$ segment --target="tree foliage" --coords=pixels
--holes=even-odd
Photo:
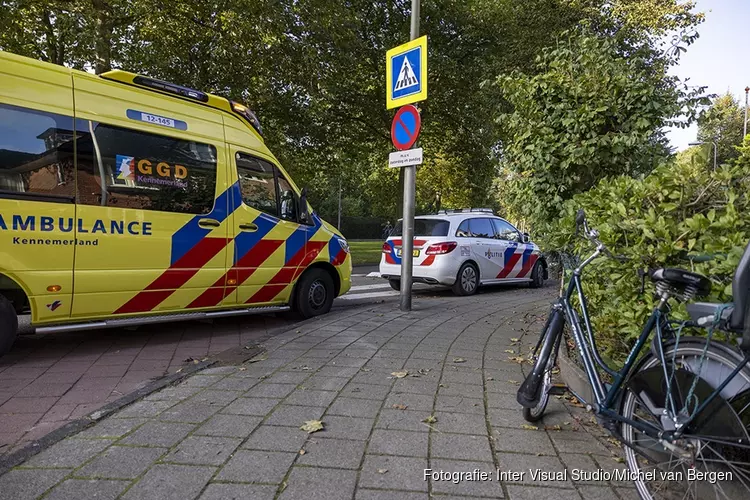
[[[663,130],[686,112],[693,118],[703,100],[701,88],[688,89],[666,72],[671,60],[646,43],[623,53],[623,46],[615,39],[586,32],[582,34],[571,33],[554,48],[546,50],[538,57],[536,74],[516,73],[499,77],[496,85],[513,110],[497,118],[505,132],[502,167],[505,180],[502,192],[503,203],[528,219],[538,229],[556,219],[565,201],[593,187],[601,179],[620,174],[637,177],[646,174],[671,154]]]
[[[703,300],[722,303],[731,301],[731,280],[740,258],[750,238],[750,200],[746,195],[750,186],[750,141],[746,141],[737,160],[714,171],[684,155],[659,167],[642,180],[623,175],[602,180],[597,186],[565,203],[558,231],[551,238],[556,248],[566,248],[576,255],[589,255],[593,250],[587,241],[574,237],[576,209],[583,208],[591,226],[600,230],[600,238],[614,253],[626,257],[626,262],[603,258],[598,260],[585,270],[583,280],[589,308],[598,340],[612,359],[623,360],[654,306],[653,286],[648,284],[643,295],[639,294],[640,280],[637,269],[676,267],[691,269],[710,278],[713,285],[711,295]],[[674,312],[679,317],[685,317],[685,310],[681,307]]]
[[[698,122],[698,141],[703,141],[707,143],[705,147],[711,149],[710,154],[714,155],[711,142],[717,143],[717,160],[719,164],[733,160],[739,156],[738,146],[742,143],[743,136],[744,109],[740,104],[729,92],[716,98],[707,111]],[[707,165],[713,165],[713,156],[707,160]]]

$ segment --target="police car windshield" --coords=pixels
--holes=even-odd
[[[415,218],[414,225],[414,236],[447,236],[449,231],[450,221],[438,219],[425,219]],[[398,221],[394,229],[391,234],[391,236],[402,236],[402,221]]]

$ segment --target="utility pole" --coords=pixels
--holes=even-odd
[[[743,142],[746,135],[747,136],[748,113],[748,93],[750,93],[750,87],[746,87],[745,90],[745,106],[744,115],[743,136]]]
[[[401,275],[400,286],[400,311],[410,311],[412,307],[413,248],[415,201],[416,165],[404,167],[404,187],[402,235]],[[410,35],[410,40],[416,40],[419,36],[420,14],[420,0],[412,0]]]

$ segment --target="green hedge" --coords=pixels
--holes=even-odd
[[[598,341],[609,359],[622,362],[654,305],[653,284],[647,283],[646,293],[639,295],[640,281],[637,272],[639,268],[682,267],[709,276],[713,284],[711,295],[701,300],[720,302],[731,301],[731,280],[737,264],[750,237],[750,141],[746,140],[741,156],[734,164],[721,166],[716,172],[706,168],[703,162],[692,162],[684,154],[681,160],[659,167],[643,180],[624,176],[603,180],[595,188],[576,196],[566,204],[554,231],[547,234],[545,247],[568,251],[580,256],[590,254],[593,248],[586,240],[574,237],[576,209],[583,208],[591,225],[600,231],[600,238],[613,252],[630,259],[624,263],[603,257],[585,270],[583,282]],[[684,305],[675,309],[675,315],[684,317]],[[699,258],[706,255],[711,256],[710,260]]]

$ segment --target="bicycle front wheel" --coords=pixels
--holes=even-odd
[[[523,413],[524,419],[530,422],[537,422],[542,418],[549,400],[549,390],[552,384],[552,373],[556,360],[556,355],[564,324],[564,314],[559,309],[552,309],[536,352],[534,366],[520,387],[517,394],[517,400],[523,407]]]
[[[625,422],[621,425],[626,462],[639,495],[645,500],[659,499],[668,500],[686,499],[691,500],[715,499],[730,500],[750,498],[750,440],[747,432],[750,421],[750,369],[742,369],[704,411],[698,414],[679,439],[669,442],[650,437]],[[648,355],[626,387],[620,415],[630,420],[644,422],[664,431],[674,431],[683,419],[692,414],[741,362],[742,358],[728,347],[715,342],[706,348],[705,339],[682,339],[676,349],[673,344],[665,347],[666,371],[658,356]],[[669,394],[674,404],[669,403]]]

